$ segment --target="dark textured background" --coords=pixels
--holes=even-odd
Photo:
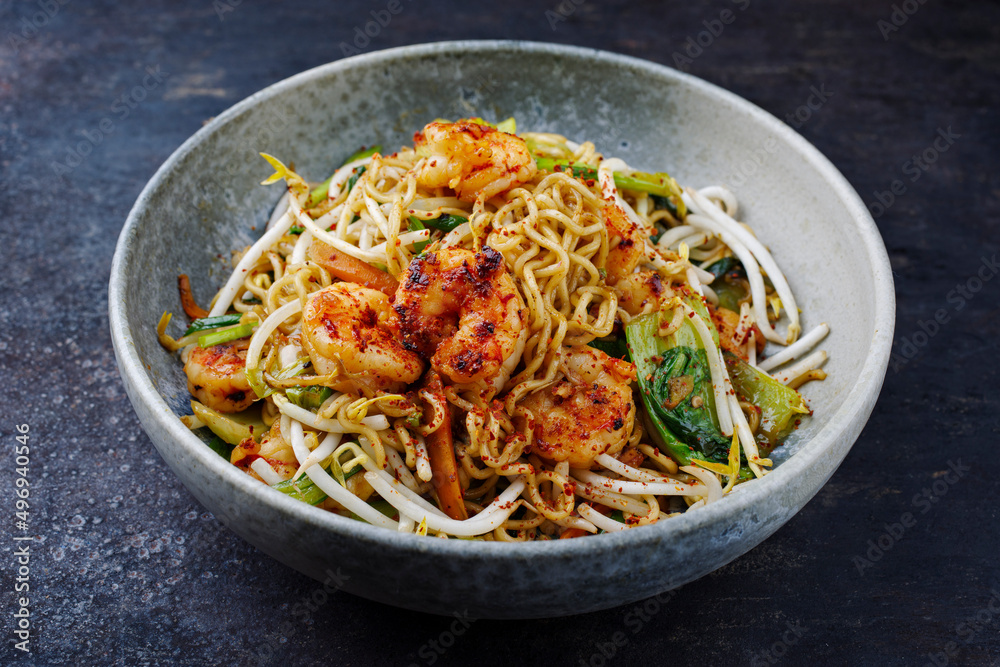
[[[204,512],[164,465],[139,427],[116,371],[107,324],[107,284],[115,240],[134,199],[154,171],[202,122],[258,89],[302,70],[343,57],[343,47],[387,1],[275,4],[220,1],[121,3],[0,2],[0,252],[4,289],[0,291],[0,366],[7,386],[0,396],[0,664],[449,664],[525,662],[574,665],[687,663],[993,664],[1000,661],[999,485],[997,367],[999,281],[992,261],[998,249],[1000,5],[984,2],[866,2],[722,1],[684,3],[508,0],[481,10],[466,2],[401,1],[404,9],[360,51],[445,39],[514,38],[593,46],[666,64],[728,7],[737,18],[685,65],[690,72],[740,94],[782,119],[812,101],[789,121],[833,161],[869,204],[899,180],[891,206],[873,208],[892,263],[899,302],[894,362],[869,425],[834,478],[804,510],[768,541],[728,566],[659,600],[573,618],[521,623],[427,617],[337,593],[317,607],[317,584],[250,548]],[[31,425],[32,627],[30,656],[13,650],[14,425]],[[937,154],[932,142],[949,128],[954,140]],[[142,101],[121,99],[147,80]]]

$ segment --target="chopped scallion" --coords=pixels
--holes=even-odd
[[[307,503],[313,505],[317,505],[326,499],[327,495],[317,486],[312,481],[308,476],[304,475],[294,481],[291,479],[280,482],[272,487],[273,488],[286,494],[293,498]]]
[[[240,322],[241,313],[232,313],[214,317],[207,317],[194,320],[182,336],[187,336],[194,333],[216,329],[223,327],[235,325]]]
[[[254,327],[254,323],[248,323],[225,329],[217,330],[199,337],[198,340],[198,345],[203,348],[212,347],[212,346],[236,340],[249,336],[253,333]]]

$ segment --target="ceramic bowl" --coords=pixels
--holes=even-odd
[[[888,259],[878,232],[863,203],[837,169],[810,144],[770,114],[716,86],[657,64],[600,51],[544,44],[509,42],[453,42],[407,47],[353,57],[316,68],[270,86],[219,115],[188,140],[164,163],[141,193],[121,233],[113,263],[109,294],[111,331],[121,374],[131,401],[150,440],[191,493],[232,530],[277,560],[333,587],[388,604],[440,614],[464,613],[474,617],[520,618],[568,615],[629,603],[687,583],[739,557],[776,531],[813,497],[845,457],[873,409],[888,363],[894,318],[894,296]],[[334,515],[294,500],[255,481],[214,453],[177,419],[190,411],[181,363],[158,344],[154,327],[163,312],[182,313],[176,287],[177,274],[189,274],[199,301],[207,302],[228,276],[230,252],[257,239],[283,188],[257,185],[272,172],[258,151],[282,157],[312,181],[323,180],[343,157],[363,145],[411,146],[413,132],[437,117],[515,118],[521,130],[551,131],[596,143],[599,150],[647,171],[667,171],[687,186],[727,185],[739,196],[743,217],[771,249],[798,298],[806,329],[824,320],[830,324],[828,378],[803,390],[815,412],[774,455],[776,470],[714,504],[652,526],[572,540],[515,544],[426,538],[393,532]]]

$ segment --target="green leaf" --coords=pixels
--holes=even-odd
[[[757,406],[761,411],[761,419],[756,438],[767,446],[768,450],[779,444],[794,428],[800,416],[809,413],[804,401],[797,391],[775,380],[769,375],[758,370],[731,353],[725,351],[723,354],[732,383],[738,395],[745,400]]]
[[[651,399],[650,404],[652,411],[678,438],[689,446],[700,459],[721,463],[727,462],[730,439],[722,434],[716,422],[712,384],[705,350],[688,347],[674,347],[663,352],[661,361],[646,382]]]
[[[721,459],[709,455],[703,448],[714,451],[719,443],[709,439],[702,445],[697,439],[711,432],[703,418],[710,417],[713,429],[718,430],[709,370],[700,339],[692,322],[685,318],[679,330],[664,339],[658,335],[660,313],[655,312],[632,319],[626,327],[626,335],[632,361],[636,364],[640,393],[648,417],[654,428],[653,435],[660,449],[683,465],[689,465],[692,458],[722,462],[726,460],[724,452]],[[695,388],[687,398],[688,406],[696,393],[701,397],[705,409],[698,414],[696,420],[685,411],[681,419],[669,420],[662,417],[663,403],[669,400],[670,378],[685,375],[695,375],[687,370],[689,359],[675,372],[662,377],[661,365],[668,361],[668,351],[675,348],[701,352],[696,360],[701,367],[697,378],[702,381],[708,376],[707,388],[702,384],[694,383]],[[703,303],[698,298],[685,298],[686,303],[705,321],[714,338],[718,335]],[[688,428],[693,420],[704,429],[700,430]],[[723,448],[728,448],[728,438]],[[659,378],[659,386],[654,382]]]
[[[415,222],[421,224],[426,228],[434,229],[446,233],[450,232],[462,224],[468,222],[468,219],[461,216],[447,214],[443,214],[435,218],[422,220],[413,216],[409,216],[411,227]]]
[[[679,219],[684,217],[680,211],[683,210],[684,205],[679,195],[664,196],[652,194],[650,196],[654,205],[654,210],[663,209],[668,210],[674,217]]]
[[[212,440],[207,443],[209,448],[210,448],[222,457],[229,461],[231,457],[232,450],[234,449],[234,446],[226,442],[221,438],[213,434]]]
[[[297,386],[286,389],[285,394],[288,399],[297,406],[307,409],[318,409],[333,393],[330,388],[323,386]]]
[[[625,360],[629,360],[629,353],[627,341],[625,339],[615,335],[595,339],[587,345],[599,350],[612,357]]]
[[[352,191],[353,188],[356,184],[360,178],[366,171],[368,167],[362,166],[355,171],[348,179],[346,185],[346,189],[348,193]]]
[[[735,257],[725,257],[715,262],[706,269],[716,277],[710,285],[719,297],[719,306],[740,313],[740,302],[747,298],[749,286],[744,268],[741,262]]]
[[[426,229],[423,223],[418,219],[410,215],[409,220],[409,229],[417,231]],[[423,251],[430,242],[430,239],[413,244],[413,247],[418,255],[423,253]]]
[[[652,403],[653,399],[649,384],[661,353],[667,349],[665,341],[657,335],[659,314],[655,312],[632,319],[626,327],[626,335],[631,358],[637,369],[640,394],[648,417],[654,428],[651,433],[659,449],[684,465],[688,464],[692,453],[689,447],[683,443],[670,430],[661,419],[657,418],[653,411]]]

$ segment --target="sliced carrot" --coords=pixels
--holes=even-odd
[[[560,539],[566,539],[580,537],[588,534],[588,532],[580,528],[568,528],[560,534]]]
[[[469,517],[464,504],[462,491],[458,477],[458,468],[453,446],[450,406],[446,403],[447,414],[441,427],[427,436],[426,441],[432,473],[432,484],[436,491],[441,508],[450,518],[458,520],[465,520]],[[437,373],[431,371],[426,376],[425,387],[435,394],[443,392],[443,386]]]
[[[383,292],[388,296],[394,296],[398,287],[398,282],[388,273],[376,268],[364,261],[337,250],[323,241],[317,239],[312,242],[308,250],[308,257],[326,270],[333,276],[347,282],[351,282]]]
[[[562,532],[559,539],[566,539],[580,537],[591,533],[580,528],[573,528],[571,527]],[[594,510],[606,516],[610,515],[612,511],[609,507],[599,504],[591,504]]]
[[[178,275],[178,287],[182,306],[187,316],[193,320],[207,317],[209,312],[197,305],[192,294],[189,277],[185,274]]]

